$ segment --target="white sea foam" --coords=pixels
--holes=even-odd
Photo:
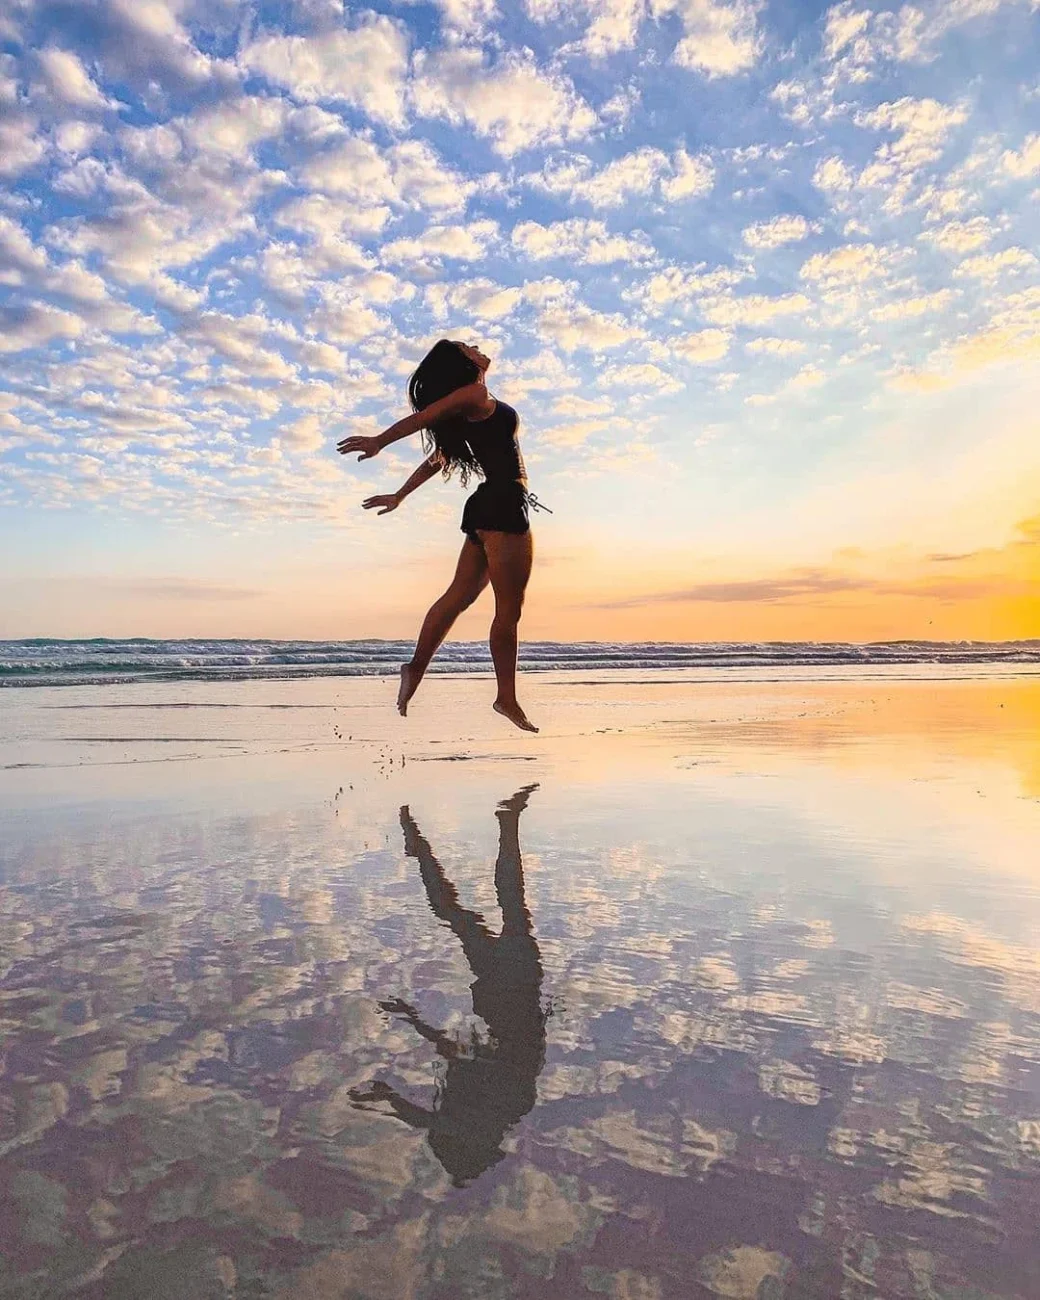
[[[412,652],[412,642],[376,640],[332,642],[305,641],[96,639],[82,641],[29,639],[0,642],[0,686],[77,685],[154,680],[226,680],[391,674]],[[819,643],[581,643],[527,642],[520,647],[520,664],[523,671],[664,670],[814,667],[1040,665],[1040,640],[999,643],[905,641],[863,644]],[[456,674],[491,671],[486,643],[454,642],[443,646],[431,671]]]

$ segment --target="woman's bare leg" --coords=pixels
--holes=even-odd
[[[405,717],[408,703],[418,687],[432,659],[459,615],[477,599],[489,581],[488,567],[483,548],[473,542],[467,537],[463,544],[452,583],[442,596],[431,606],[424,620],[411,661],[402,666],[398,702],[399,712]]]
[[[538,730],[527,718],[516,697],[516,675],[518,626],[533,559],[532,533],[514,534],[488,530],[478,532],[484,547],[489,575],[495,595],[496,609],[490,632],[490,647],[497,680],[497,697],[492,707],[521,729],[534,732]]]

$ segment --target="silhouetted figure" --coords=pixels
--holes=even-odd
[[[500,1146],[507,1130],[531,1110],[536,1100],[536,1081],[545,1060],[545,1017],[541,1004],[542,965],[525,899],[518,831],[519,816],[536,785],[530,785],[499,805],[499,847],[494,881],[504,924],[499,936],[491,932],[481,914],[461,906],[456,891],[405,806],[400,814],[407,855],[417,859],[432,911],[458,936],[475,979],[471,986],[474,1012],[484,1020],[490,1033],[486,1041],[475,1031],[465,1043],[423,1022],[415,1008],[398,999],[380,1005],[403,1018],[434,1046],[447,1065],[432,1110],[408,1101],[383,1081],[351,1092],[354,1103],[384,1101],[409,1125],[427,1130],[429,1144],[457,1187],[466,1184],[504,1157]]]
[[[488,638],[498,686],[493,708],[522,730],[535,732],[539,729],[528,719],[516,696],[518,627],[533,561],[529,510],[548,510],[528,489],[527,473],[518,440],[519,418],[517,411],[492,395],[485,385],[490,358],[474,346],[457,340],[440,339],[424,358],[409,380],[408,395],[414,412],[378,434],[346,436],[337,443],[339,454],[359,453],[359,461],[370,459],[395,442],[421,432],[428,456],[396,492],[365,498],[363,508],[383,515],[395,510],[408,495],[440,472],[447,478],[457,471],[464,487],[472,474],[483,479],[464,506],[461,528],[466,535],[452,582],[426,614],[411,660],[401,667],[397,707],[403,717],[433,657],[461,613],[473,604],[490,582],[496,607]]]

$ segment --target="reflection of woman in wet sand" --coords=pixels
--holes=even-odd
[[[546,1012],[542,1011],[540,995],[543,972],[525,896],[518,832],[519,817],[535,785],[524,788],[498,806],[499,846],[495,876],[496,891],[503,918],[503,930],[497,936],[490,931],[481,914],[460,906],[457,893],[406,808],[400,810],[406,854],[417,859],[431,909],[458,937],[475,978],[471,986],[474,1012],[486,1022],[491,1035],[483,1042],[474,1031],[470,1042],[462,1042],[425,1023],[413,1007],[399,1000],[383,1003],[383,1008],[404,1018],[434,1046],[447,1065],[432,1110],[413,1104],[382,1081],[351,1092],[355,1103],[387,1102],[396,1116],[413,1126],[427,1130],[430,1146],[456,1185],[465,1185],[503,1157],[501,1143],[507,1130],[532,1109],[536,1098],[536,1081],[544,1062]]]

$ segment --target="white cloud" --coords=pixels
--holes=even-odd
[[[920,0],[916,3],[905,3],[895,10],[860,8],[851,0],[844,0],[827,11],[821,53],[825,71],[820,83],[815,104],[810,107],[807,97],[803,97],[798,109],[822,110],[824,115],[835,111],[839,91],[877,78],[891,70],[893,64],[931,60],[939,53],[939,43],[949,31],[974,19],[1016,7],[1036,7],[1033,0]]]
[[[619,90],[601,105],[599,109],[599,116],[602,120],[613,122],[618,128],[627,124],[640,104],[641,96],[639,89],[634,85],[630,85]]]
[[[805,314],[811,307],[810,300],[798,292],[777,296],[753,294],[741,296],[714,297],[703,301],[702,310],[707,319],[718,325],[727,326],[758,326],[769,323],[780,316]]]
[[[310,413],[285,426],[280,435],[282,443],[292,451],[306,453],[317,451],[327,442],[326,423],[318,414]]]
[[[904,319],[914,319],[927,314],[946,311],[954,302],[955,296],[951,290],[943,289],[931,293],[893,301],[874,308],[870,314],[872,319],[883,322]]]
[[[27,273],[34,276],[48,267],[48,256],[44,249],[35,246],[24,228],[12,218],[0,214],[0,275],[4,284],[19,284],[23,282],[23,276]]]
[[[97,142],[104,129],[97,124],[78,120],[70,120],[58,124],[54,131],[54,143],[60,153],[69,159],[85,155]]]
[[[302,300],[315,282],[332,277],[337,278],[345,272],[374,269],[376,260],[354,241],[327,235],[306,247],[291,243],[273,240],[266,245],[259,255],[258,264],[267,284],[289,302]]]
[[[926,183],[925,169],[940,158],[954,129],[967,121],[967,110],[963,105],[949,106],[930,98],[917,99],[907,96],[854,114],[854,121],[862,128],[891,133],[896,137],[878,146],[871,161],[857,174],[842,157],[832,154],[821,159],[814,170],[813,184],[829,196],[839,210],[848,209],[854,191],[872,192],[883,198],[882,210],[894,216],[906,208],[914,188],[919,182],[925,185],[925,194],[934,192],[934,184]]]
[[[538,330],[568,353],[580,350],[598,352],[611,349],[644,337],[646,332],[621,315],[596,311],[583,304],[571,301],[563,301],[545,308],[539,313]]]
[[[342,24],[344,9],[343,0],[294,0],[294,18],[300,25],[312,30],[325,30]]]
[[[814,365],[808,364],[800,369],[788,382],[785,386],[787,391],[797,391],[816,387],[822,385],[826,378],[824,372]]]
[[[588,24],[582,37],[576,44],[565,46],[568,52],[582,51],[594,58],[600,58],[635,46],[639,28],[646,15],[646,0],[526,0],[525,7],[530,18],[541,23],[563,19],[570,21],[584,21]]]
[[[715,177],[715,169],[709,159],[703,156],[691,156],[683,148],[673,153],[673,174],[661,181],[661,193],[665,199],[676,202],[708,193],[713,188]]]
[[[384,244],[380,250],[381,259],[388,264],[408,264],[436,263],[443,258],[460,261],[475,261],[485,256],[490,245],[499,238],[499,228],[496,221],[480,220],[464,225],[430,225],[419,236],[400,238]]]
[[[384,306],[412,301],[417,291],[412,283],[384,270],[375,270],[356,274],[344,278],[339,286],[367,303]]]
[[[587,136],[597,124],[596,114],[568,80],[556,72],[539,70],[530,52],[505,54],[494,67],[487,66],[482,51],[467,47],[416,54],[412,99],[419,116],[443,118],[455,124],[468,123],[479,136],[489,139],[495,151],[508,158],[524,149],[557,144]]]
[[[211,406],[222,404],[228,404],[246,410],[254,411],[264,417],[274,416],[282,407],[282,401],[278,391],[270,388],[259,388],[253,383],[237,378],[225,378],[217,382],[207,385],[199,391],[199,399],[204,405]]]
[[[832,7],[825,15],[825,27],[823,52],[826,59],[834,59],[851,43],[865,31],[873,15],[870,10],[856,10],[853,0],[843,0],[843,2]]]
[[[472,196],[479,192],[482,182],[466,176],[446,163],[428,143],[418,140],[405,140],[394,145],[387,151],[396,189],[402,203],[410,207],[449,212],[461,211]]]
[[[557,393],[563,390],[578,388],[582,382],[572,362],[563,360],[554,350],[544,347],[533,356],[514,361],[506,357],[495,364],[496,385],[505,381],[509,393],[519,398],[531,393]],[[585,410],[560,411],[561,414],[587,415],[597,413]],[[530,287],[526,285],[525,296]]]
[[[253,156],[259,144],[279,135],[290,111],[281,100],[255,96],[241,96],[164,123],[121,128],[114,142],[122,158],[117,161],[85,156],[57,175],[53,188],[73,200],[86,201],[84,211],[53,224],[46,237],[55,246],[82,256],[98,255],[105,273],[131,284],[149,285],[172,306],[185,292],[182,286],[171,298],[167,269],[188,267],[225,242],[257,230],[253,209],[262,196],[285,182],[284,174],[263,172]]]
[[[582,419],[602,416],[611,414],[614,409],[614,401],[609,398],[590,399],[574,393],[565,393],[554,401],[552,409],[554,414]]]
[[[676,378],[653,363],[638,363],[621,366],[610,366],[599,376],[598,381],[601,386],[612,387],[624,387],[645,390],[649,389],[659,393],[668,394],[682,391],[683,385]]]
[[[778,105],[782,115],[795,124],[803,128],[811,125],[817,115],[826,117],[832,109],[832,97],[826,85],[798,80],[785,80],[777,83],[769,92],[769,99]]]
[[[967,119],[967,111],[963,106],[949,107],[929,98],[923,99],[904,97],[898,101],[882,103],[873,110],[857,113],[854,119],[859,126],[895,133],[896,139],[881,145],[875,152],[874,159],[859,175],[857,183],[860,189],[873,189],[885,193],[884,210],[890,213],[902,212],[919,172],[941,156],[951,131]]]
[[[47,151],[47,144],[44,137],[38,131],[38,124],[34,118],[20,117],[9,120],[0,120],[0,177],[14,178],[28,170],[43,159]]]
[[[238,317],[214,310],[197,314],[181,323],[181,334],[191,342],[229,359],[242,374],[259,379],[288,380],[296,375],[296,368],[274,349],[260,345],[262,340],[286,331],[280,328],[278,323],[256,313]]]
[[[299,167],[300,178],[309,188],[351,200],[359,211],[388,204],[447,213],[461,211],[479,188],[478,183],[448,166],[428,143],[417,140],[403,141],[384,149],[362,135],[334,140],[330,147],[310,158]]]
[[[530,302],[538,306],[544,306],[572,299],[577,286],[576,282],[570,281],[566,282],[552,276],[525,282],[524,289],[525,298]]]
[[[563,448],[570,448],[583,445],[594,434],[615,427],[615,422],[593,418],[573,421],[567,424],[551,426],[537,435],[537,441],[541,444]]]
[[[401,25],[382,15],[370,14],[354,29],[341,29],[312,36],[267,35],[248,43],[238,57],[243,68],[287,89],[299,102],[338,101],[356,106],[375,119],[398,127],[404,124],[403,96],[408,56],[408,39]]]
[[[322,305],[307,319],[307,328],[337,343],[354,344],[384,333],[390,326],[390,318],[372,309],[361,295],[349,286],[328,284],[321,287]]]
[[[927,0],[923,5],[906,3],[896,12],[897,21],[893,37],[887,42],[893,56],[903,61],[923,61],[935,57],[938,44],[950,30],[980,18],[994,16],[1004,7],[1011,8],[1023,0]],[[1034,0],[1024,0],[1027,7],[1036,8]]]
[[[699,70],[709,77],[734,75],[748,70],[756,63],[761,47],[761,37],[757,26],[755,6],[745,0],[724,4],[711,0],[650,0],[651,11],[657,19],[675,14],[680,17],[685,34],[673,51],[673,60],[682,67]]]
[[[595,170],[589,158],[579,155],[548,167],[533,179],[539,186],[554,194],[566,194],[572,199],[585,201],[596,207],[620,206],[632,194],[650,194],[668,165],[667,155],[657,148],[645,147],[619,157],[601,169]]]
[[[987,323],[979,329],[944,341],[919,369],[903,368],[893,376],[892,387],[902,391],[928,393],[950,388],[992,368],[1001,367],[1032,374],[1040,361],[1040,286],[1035,285],[1025,290],[1007,295]]]
[[[297,379],[281,384],[278,390],[289,404],[311,410],[334,412],[353,409],[361,401],[377,396],[384,403],[391,394],[383,377],[370,370],[362,370],[348,361],[348,372],[346,376],[338,375],[334,383],[318,379],[301,380]]]
[[[37,53],[37,62],[43,85],[51,100],[81,112],[103,111],[117,107],[116,101],[104,96],[78,57],[70,51],[48,46]]]
[[[527,183],[553,194],[568,196],[572,201],[584,201],[597,208],[621,206],[633,196],[648,196],[655,193],[672,202],[705,194],[713,187],[715,172],[709,158],[691,156],[683,149],[677,150],[670,156],[658,148],[646,146],[624,155],[597,169],[587,156],[576,154],[551,162],[539,173],[533,173],[524,178]]]
[[[255,228],[251,215],[241,212],[224,214],[163,203],[143,190],[132,202],[112,204],[104,214],[69,218],[48,230],[47,238],[54,246],[82,256],[100,254],[109,273],[128,283],[148,284],[156,273],[171,267],[185,267],[198,260],[241,232]]]
[[[0,213],[0,282],[33,294],[45,293],[73,303],[82,317],[91,323],[116,332],[154,332],[157,327],[133,308],[112,298],[103,279],[74,260],[55,266],[45,249],[33,244],[26,231],[14,220]]]
[[[524,8],[529,18],[536,22],[545,23],[560,18],[561,14],[575,6],[574,0],[524,0]]]
[[[897,139],[878,150],[876,157],[880,163],[890,161],[901,169],[909,170],[918,168],[938,158],[952,129],[966,120],[968,111],[962,106],[950,107],[930,98],[918,99],[907,96],[896,101],[883,103],[871,110],[857,113],[855,119],[858,125],[894,133]]]
[[[820,161],[815,168],[812,180],[816,187],[832,195],[842,195],[851,191],[855,183],[855,174],[841,157],[831,156]]]
[[[199,155],[214,156],[248,165],[258,144],[276,137],[283,131],[290,116],[289,106],[279,97],[246,95],[202,108],[170,123],[169,128],[179,134],[185,148]]]
[[[1017,273],[1035,270],[1039,264],[1035,255],[1020,247],[1011,247],[992,254],[965,259],[954,270],[955,275],[972,277],[985,281],[993,281],[1006,273]]]
[[[1027,178],[1040,173],[1040,133],[1033,133],[1024,140],[1021,150],[1006,150],[1001,157],[1001,164],[1005,171],[1016,178]]]
[[[512,244],[533,260],[565,258],[589,265],[599,265],[620,262],[639,263],[653,259],[654,249],[642,232],[635,231],[628,235],[611,234],[603,222],[574,218],[545,226],[533,221],[520,222],[512,231]]]
[[[733,267],[717,267],[709,272],[703,263],[691,268],[672,266],[656,273],[644,283],[635,285],[622,296],[639,301],[647,311],[660,312],[675,302],[688,302],[700,298],[719,295],[749,277],[750,271]]]
[[[667,351],[671,352],[683,359],[696,364],[710,364],[726,356],[730,347],[732,336],[729,330],[711,328],[698,331],[667,341],[664,345]]]
[[[85,27],[107,78],[124,81],[146,92],[156,84],[169,92],[189,93],[213,82],[229,87],[236,80],[232,66],[199,51],[181,19],[185,7],[181,0],[108,0],[104,6],[81,6],[78,19]]]
[[[33,348],[56,341],[75,339],[84,333],[84,323],[79,316],[42,303],[30,303],[23,305],[0,306],[0,352],[13,353]]]
[[[384,205],[356,207],[328,197],[323,194],[311,194],[291,201],[275,211],[273,219],[280,226],[310,235],[320,242],[336,240],[348,233],[363,236],[373,236],[380,232],[390,218],[390,208]]]
[[[295,343],[293,350],[300,361],[310,370],[341,374],[348,370],[348,359],[341,350],[328,343],[312,338],[304,338]]]
[[[989,220],[983,216],[978,216],[967,221],[951,221],[942,226],[929,229],[923,232],[922,237],[937,246],[941,251],[957,255],[962,255],[980,248],[990,241],[993,235],[993,229]]]
[[[596,0],[589,7],[592,14],[592,20],[582,40],[582,48],[594,58],[601,58],[635,46],[640,25],[645,15],[645,0]]]
[[[509,315],[522,304],[524,297],[522,288],[499,285],[486,278],[478,278],[473,280],[428,286],[425,295],[426,300],[437,319],[444,320],[452,313],[481,320],[497,320]]]
[[[812,256],[803,263],[800,273],[803,280],[820,284],[825,289],[840,288],[877,281],[883,277],[895,256],[890,250],[879,248],[871,243],[843,245]]]
[[[442,16],[442,22],[450,35],[456,37],[460,36],[472,39],[486,39],[490,33],[493,24],[501,16],[494,0],[434,0]]]
[[[806,238],[811,229],[807,220],[799,215],[778,215],[770,220],[752,225],[743,231],[744,242],[754,249],[771,249]]]

